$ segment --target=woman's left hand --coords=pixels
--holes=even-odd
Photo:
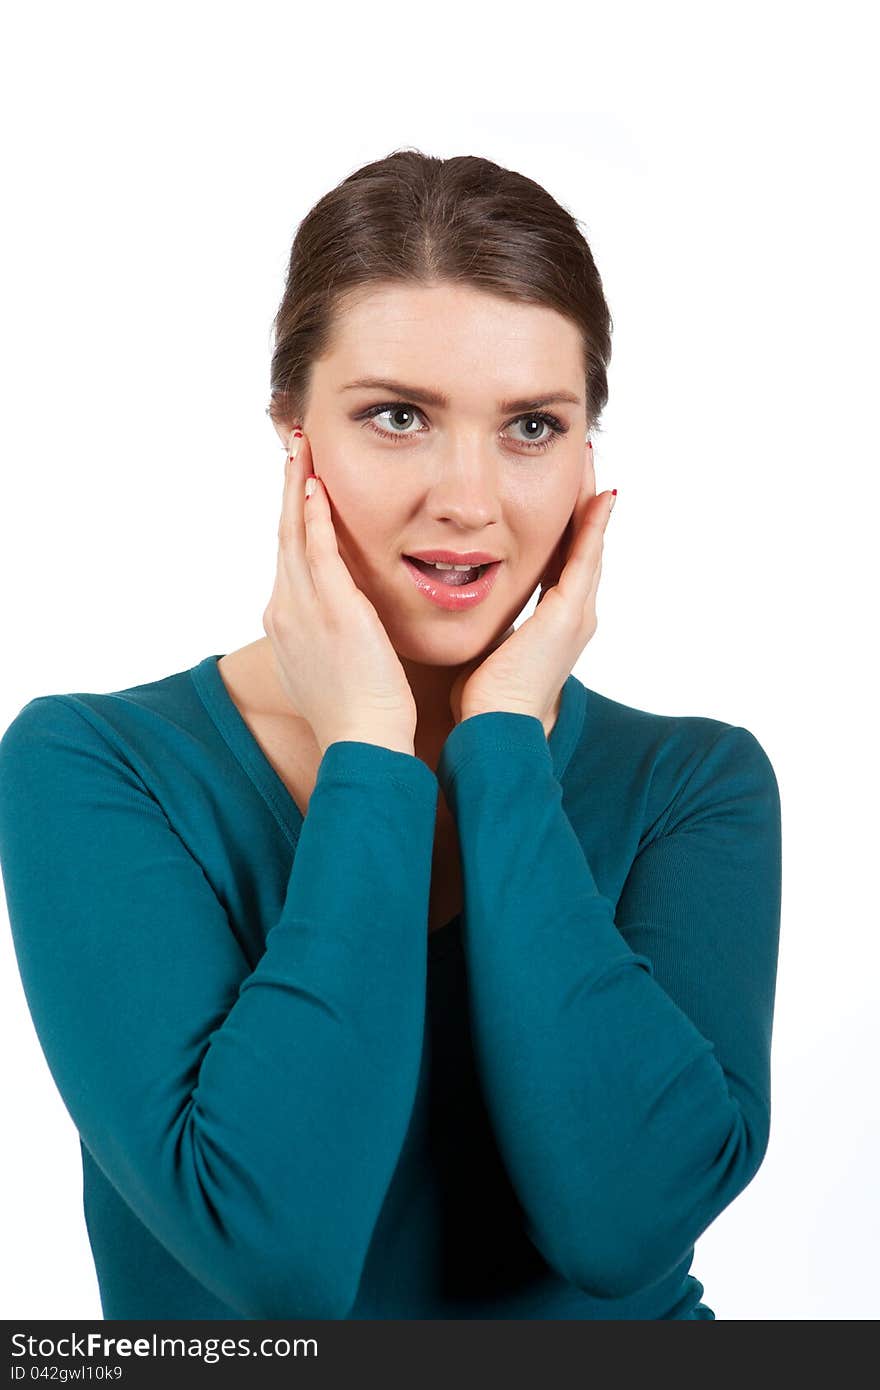
[[[457,723],[481,713],[505,711],[538,717],[549,735],[558,696],[577,659],[597,629],[596,597],[601,571],[605,529],[616,497],[609,491],[596,496],[592,449],[588,444],[581,488],[569,523],[541,578],[541,592],[534,614],[479,663],[470,664],[457,679],[450,692],[450,707]]]

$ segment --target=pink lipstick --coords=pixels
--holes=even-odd
[[[468,571],[439,570],[423,558],[406,555],[401,556],[406,569],[418,589],[434,604],[449,611],[463,611],[477,605],[485,599],[493,587],[502,562],[496,559],[482,565],[476,561],[474,551],[459,557],[450,552],[430,551],[432,558],[442,559],[445,564],[470,564]]]

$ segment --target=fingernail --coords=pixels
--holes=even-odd
[[[617,490],[616,488],[612,490],[612,494],[609,506],[609,514],[613,510],[615,503],[617,494]]]
[[[309,499],[312,495],[315,489],[317,483],[317,479],[315,475],[311,475],[306,479],[305,486],[305,498]]]
[[[288,446],[289,456],[291,460],[295,460],[300,449],[303,436],[303,432],[296,428],[291,434],[289,439]]]

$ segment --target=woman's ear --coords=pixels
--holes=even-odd
[[[273,426],[285,450],[287,449],[288,441],[292,430],[297,427],[302,428],[301,423],[297,420],[292,420],[288,422],[282,422],[277,420],[273,420]]]

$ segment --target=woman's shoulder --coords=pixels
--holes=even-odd
[[[153,790],[182,776],[185,768],[217,736],[192,678],[193,667],[169,675],[110,691],[68,690],[39,694],[25,702],[0,735],[0,780],[7,788],[31,776],[41,776],[48,788],[71,789],[78,784],[93,784],[96,776],[123,780]]]
[[[144,682],[108,691],[84,690],[67,690],[38,694],[27,701],[7,725],[0,742],[14,742],[27,737],[40,737],[64,729],[75,739],[78,732],[88,742],[90,729],[105,736],[115,731],[121,733],[129,727],[152,717],[170,719],[177,718],[189,708],[195,708],[192,674],[194,667],[185,669]]]
[[[688,713],[667,714],[626,703],[586,687],[586,714],[574,760],[586,774],[650,788],[650,800],[656,805],[670,807],[687,786],[694,790],[701,786],[712,787],[717,796],[722,783],[730,785],[747,779],[775,796],[778,790],[773,765],[765,746],[752,730],[732,719]]]
[[[613,742],[624,742],[630,748],[687,748],[699,753],[708,752],[719,739],[739,735],[739,741],[758,740],[753,732],[734,720],[692,713],[663,713],[620,701],[591,688],[584,687],[586,711],[583,734]]]

